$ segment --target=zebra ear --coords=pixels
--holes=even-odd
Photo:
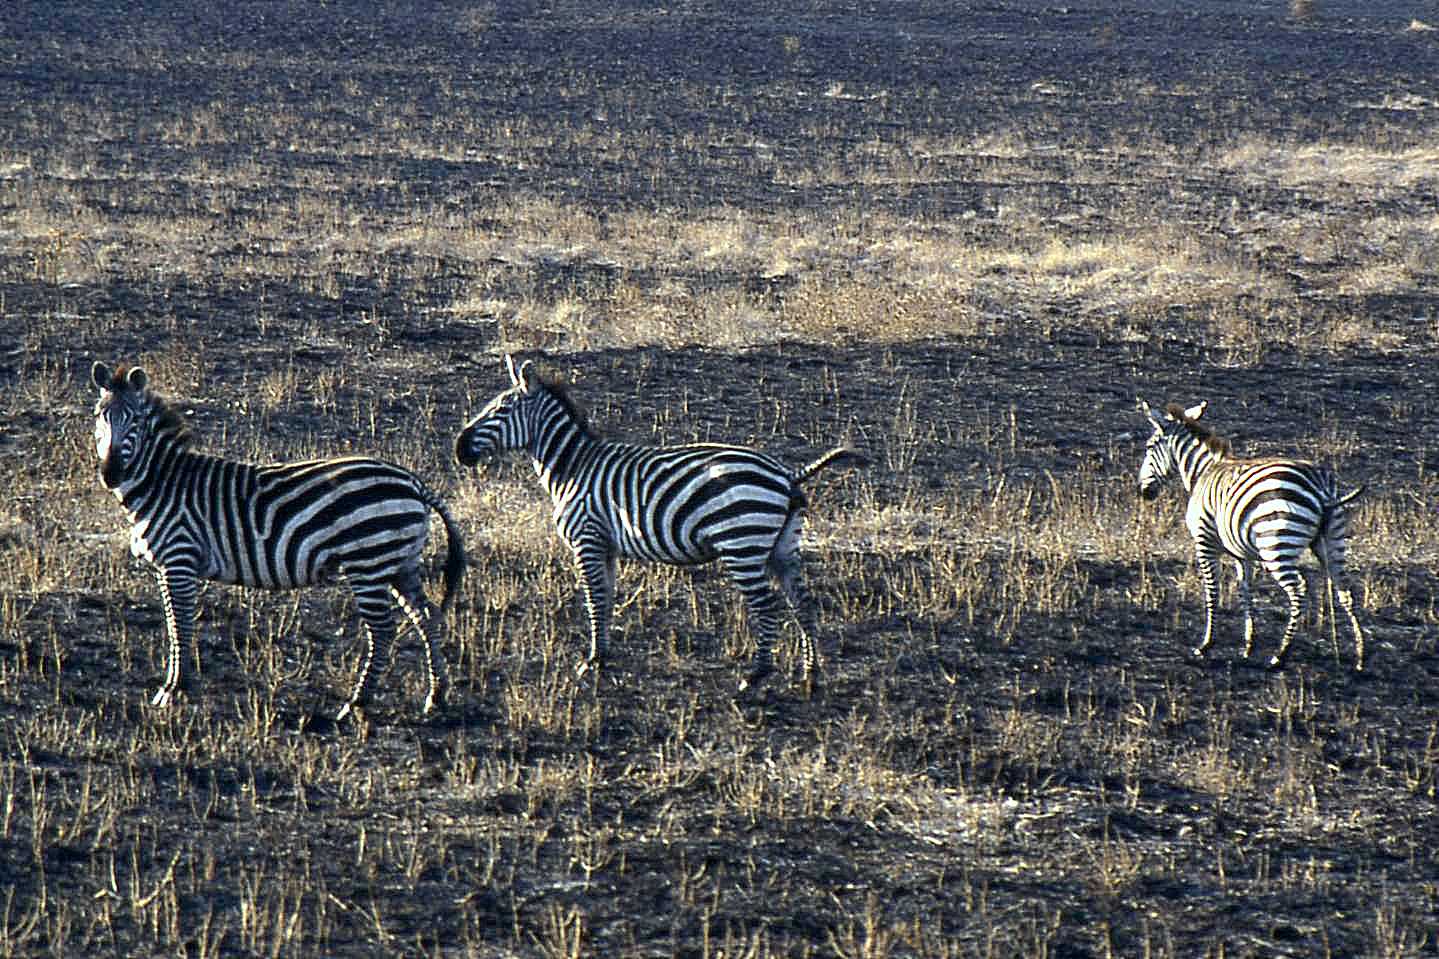
[[[535,374],[533,369],[531,360],[526,360],[519,367],[518,373],[515,377],[516,383],[524,393],[528,394],[533,391],[535,380]]]
[[[148,377],[143,368],[137,366],[131,369],[126,378],[127,385],[133,390],[140,391],[144,389],[148,382]]]
[[[1185,410],[1184,413],[1186,417],[1192,420],[1198,420],[1203,414],[1207,406],[1207,401],[1201,401],[1200,403]]]
[[[519,385],[519,380],[513,358],[512,354],[506,353],[504,356],[505,367],[513,385]]]
[[[1159,429],[1159,424],[1150,405],[1142,398],[1136,397],[1136,407],[1148,420],[1154,428]]]
[[[96,361],[92,366],[92,380],[95,386],[102,390],[108,390],[111,380],[112,374],[110,368],[104,363],[100,361]]]

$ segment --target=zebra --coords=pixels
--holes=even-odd
[[[395,603],[420,633],[425,647],[429,687],[424,712],[442,705],[447,691],[445,660],[436,640],[434,609],[421,588],[420,555],[427,541],[430,509],[439,515],[448,536],[441,617],[450,610],[466,563],[460,532],[445,504],[413,474],[397,465],[359,456],[263,465],[233,461],[195,451],[193,434],[178,410],[150,388],[144,368],[93,364],[91,378],[100,392],[95,409],[94,435],[101,483],[118,498],[131,522],[131,552],[155,568],[169,635],[165,679],[150,701],[154,707],[168,707],[181,685],[181,651],[192,643],[199,580],[270,589],[294,588],[342,581],[352,590],[366,635],[366,646],[352,692],[335,719],[342,722],[366,700],[370,670],[384,668],[396,630]]]
[[[1202,658],[1211,642],[1219,590],[1218,563],[1221,551],[1231,558],[1239,577],[1239,593],[1244,615],[1244,657],[1252,654],[1254,627],[1251,600],[1252,565],[1257,561],[1287,593],[1289,608],[1288,622],[1279,645],[1268,664],[1271,669],[1282,666],[1306,605],[1307,583],[1297,564],[1306,547],[1314,554],[1328,582],[1331,610],[1336,591],[1355,635],[1356,671],[1363,671],[1365,638],[1354,610],[1353,596],[1344,581],[1348,528],[1348,505],[1363,492],[1363,486],[1341,496],[1334,471],[1307,461],[1282,458],[1236,458],[1228,441],[1198,422],[1208,402],[1185,409],[1174,403],[1167,407],[1161,419],[1143,399],[1136,400],[1153,429],[1139,474],[1139,492],[1147,501],[1156,497],[1163,482],[1177,473],[1189,496],[1185,522],[1192,536],[1205,593],[1206,622],[1203,639],[1192,653]]]
[[[578,673],[603,666],[612,617],[617,557],[686,566],[718,561],[744,600],[756,647],[748,674],[739,685],[740,693],[756,688],[773,670],[773,649],[781,606],[769,580],[777,579],[790,609],[802,619],[802,679],[809,690],[820,665],[816,646],[817,616],[802,579],[799,540],[807,501],[800,487],[822,469],[840,461],[868,463],[864,454],[841,445],[795,472],[767,454],[741,446],[707,443],[657,447],[610,441],[596,434],[563,386],[537,373],[528,359],[518,368],[509,354],[504,360],[511,383],[466,424],[456,439],[456,458],[471,467],[490,454],[522,448],[530,454],[537,475],[551,497],[556,531],[574,554],[589,620],[590,648]]]

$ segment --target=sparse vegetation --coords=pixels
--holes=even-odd
[[[0,954],[689,956],[1421,955],[1439,948],[1439,519],[1439,437],[1426,414],[1439,385],[1438,50],[1431,29],[1314,1],[1263,9],[860,10],[593,5],[241,3],[224,7],[18,3],[0,16],[0,485]],[[408,466],[447,493],[474,562],[449,632],[453,711],[425,723],[407,637],[368,717],[332,735],[301,731],[349,685],[358,631],[343,590],[274,595],[209,586],[202,594],[198,691],[165,713],[143,705],[162,663],[163,612],[94,473],[89,362],[141,361],[210,448],[261,461],[364,451]],[[868,449],[876,467],[815,483],[806,542],[825,635],[825,694],[806,701],[781,680],[767,701],[745,709],[729,699],[747,635],[740,604],[715,571],[621,566],[612,680],[596,692],[575,677],[585,630],[570,564],[523,462],[462,475],[451,461],[453,432],[500,383],[501,350],[545,351],[605,431],[651,442],[723,439],[767,448],[797,464],[841,436]],[[1236,662],[1237,617],[1224,615],[1211,664],[1184,659],[1204,610],[1177,499],[1139,506],[1136,395],[1197,402],[1243,452],[1318,456],[1366,491],[1353,520],[1351,563],[1371,642],[1365,678],[1335,659],[1327,617],[1311,615],[1282,674]],[[1259,632],[1283,621],[1277,592],[1258,587]]]

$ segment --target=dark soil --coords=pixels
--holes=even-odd
[[[837,553],[809,570],[829,624],[826,688],[811,701],[781,679],[759,703],[735,705],[737,613],[717,573],[695,573],[703,629],[690,628],[689,578],[651,608],[620,614],[615,667],[572,725],[511,724],[504,698],[568,670],[464,638],[455,708],[437,720],[416,719],[420,671],[406,642],[362,731],[306,725],[338,702],[356,653],[343,596],[304,597],[277,688],[254,677],[250,596],[206,593],[200,676],[170,715],[148,710],[163,629],[158,595],[138,566],[109,584],[90,581],[123,518],[90,478],[89,362],[163,356],[194,377],[167,384],[212,450],[288,435],[346,451],[389,436],[440,489],[486,482],[447,461],[454,432],[502,382],[495,326],[445,314],[474,264],[394,249],[373,273],[341,273],[338,293],[278,272],[259,280],[231,268],[276,248],[242,227],[257,212],[303,202],[333,173],[357,222],[440,203],[463,214],[524,191],[596,211],[742,209],[974,216],[983,231],[1017,195],[1053,204],[1055,234],[1118,231],[1117,210],[1218,227],[1231,209],[1288,211],[1301,198],[1277,187],[1248,191],[1184,159],[1252,133],[1294,144],[1363,140],[1395,150],[1434,141],[1439,45],[1402,4],[1327,4],[1298,19],[1283,4],[807,4],[269,3],[112,5],[15,2],[0,9],[0,168],[0,223],[13,222],[30,190],[127,222],[224,201],[233,245],[200,251],[201,270],[48,282],[34,249],[0,243],[0,461],[13,489],[0,545],[13,576],[20,556],[41,555],[58,587],[34,593],[1,584],[0,952],[372,955],[1414,955],[1439,949],[1439,648],[1439,561],[1401,548],[1355,576],[1402,584],[1365,609],[1370,668],[1360,677],[1312,616],[1281,674],[1241,661],[1232,596],[1209,662],[1188,658],[1204,618],[1196,582],[1171,534],[1146,568],[1077,551],[1069,568],[1083,600],[1015,622],[1002,594],[969,615],[900,608],[884,590],[937,572],[933,556],[964,557],[999,584],[1014,556],[953,529],[924,551]],[[1042,512],[1052,476],[1127,496],[1145,439],[1133,399],[1211,401],[1207,416],[1245,452],[1291,452],[1328,430],[1354,436],[1336,465],[1371,498],[1436,487],[1436,277],[1406,295],[1347,296],[1292,281],[1307,322],[1360,314],[1403,346],[1327,348],[1290,329],[1237,360],[1185,306],[1103,325],[1053,302],[991,335],[874,343],[857,330],[829,342],[552,352],[606,433],[754,442],[797,464],[844,437],[884,453],[902,391],[936,435],[903,475],[881,467],[818,485],[813,512],[833,522],[874,489],[882,503],[1032,484]],[[1012,127],[1056,149],[1014,161],[968,153],[930,158],[923,183],[787,186],[761,174],[752,146],[845,165],[863,143],[917,130],[961,140]],[[568,577],[560,559],[485,553],[486,531],[472,529],[475,564],[459,621],[526,629],[548,615],[578,661],[583,612],[536,595],[486,619],[487,575]],[[396,118],[436,135],[527,122],[536,147],[439,159],[406,154]],[[296,144],[168,134],[201,110],[225,119],[282,109],[306,119]],[[264,373],[294,367],[302,396],[324,370],[345,371],[331,416],[303,404],[261,415],[253,393]],[[1174,179],[1156,185],[1115,157],[1111,179],[1077,179],[1067,156],[1146,141],[1175,158]],[[603,267],[494,267],[501,287],[584,297],[615,281]],[[690,288],[783,299],[786,290],[758,276],[695,273]],[[271,696],[275,718],[264,743],[246,742],[250,696]],[[1282,622],[1273,584],[1260,583],[1260,654]],[[561,132],[594,127],[635,149],[576,148]],[[1217,746],[1228,764],[1210,788],[1186,772]],[[1359,196],[1313,212],[1324,220],[1385,211]],[[55,404],[26,400],[51,368],[70,378]],[[1436,206],[1433,180],[1392,203],[1396,212]],[[196,163],[254,179],[217,193]],[[1131,599],[1149,577],[1165,582],[1159,611]],[[1299,257],[1279,248],[1263,268],[1288,277]],[[265,597],[259,621],[278,622],[290,600]],[[629,590],[660,588],[652,574],[626,570]],[[103,130],[67,123],[99,112],[113,119]],[[414,436],[427,405],[441,430]],[[821,96],[836,81],[855,97]]]

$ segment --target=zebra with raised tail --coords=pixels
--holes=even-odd
[[[465,557],[459,530],[444,503],[411,472],[386,462],[356,456],[268,465],[237,462],[195,451],[193,436],[178,411],[150,389],[147,374],[140,367],[112,369],[97,361],[91,376],[100,393],[95,409],[94,434],[102,484],[117,497],[131,520],[131,550],[156,568],[168,634],[167,672],[151,704],[167,707],[181,685],[181,652],[192,644],[199,580],[279,590],[343,581],[353,593],[367,637],[365,649],[351,695],[336,719],[343,720],[366,699],[368,677],[386,663],[396,630],[396,605],[420,633],[425,647],[429,686],[425,712],[443,704],[447,686],[445,663],[437,641],[435,612],[421,586],[420,559],[428,537],[430,510],[440,516],[448,538],[441,616],[451,607],[464,571]]]
[[[1203,657],[1211,642],[1219,591],[1219,554],[1229,555],[1239,576],[1239,595],[1244,614],[1244,657],[1252,654],[1254,625],[1251,602],[1252,568],[1256,561],[1269,573],[1288,596],[1289,617],[1280,645],[1268,663],[1272,669],[1282,665],[1306,605],[1307,585],[1298,563],[1304,550],[1312,551],[1327,579],[1332,598],[1336,593],[1353,629],[1357,671],[1364,668],[1364,635],[1354,611],[1353,597],[1344,580],[1348,530],[1348,506],[1362,491],[1362,487],[1341,496],[1334,471],[1307,461],[1281,458],[1236,459],[1228,442],[1199,422],[1207,403],[1185,409],[1172,403],[1160,417],[1140,398],[1137,406],[1153,427],[1139,474],[1139,491],[1145,499],[1154,499],[1164,481],[1177,474],[1189,495],[1185,522],[1192,536],[1205,593],[1206,624],[1202,640],[1193,653]]]
[[[820,666],[816,644],[817,616],[802,579],[799,541],[806,501],[800,486],[825,467],[843,461],[866,463],[867,458],[851,448],[835,448],[796,472],[764,453],[740,446],[707,443],[659,447],[609,441],[597,436],[563,387],[539,375],[528,360],[517,368],[508,354],[504,361],[511,383],[468,422],[456,439],[457,460],[471,466],[489,455],[508,450],[526,450],[552,501],[557,532],[574,553],[589,618],[590,650],[581,672],[604,661],[613,612],[616,559],[622,557],[678,565],[719,562],[744,599],[756,649],[740,691],[756,687],[773,669],[773,646],[780,621],[780,601],[770,582],[776,579],[789,605],[802,619],[802,679],[809,688]]]

